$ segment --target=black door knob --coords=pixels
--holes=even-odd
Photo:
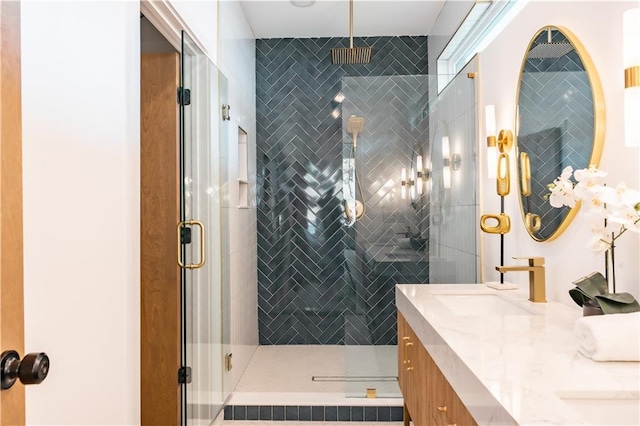
[[[18,352],[11,350],[2,352],[0,359],[0,381],[2,389],[9,389],[18,379],[25,385],[41,383],[48,375],[50,364],[48,356],[44,353],[28,353],[21,361]]]

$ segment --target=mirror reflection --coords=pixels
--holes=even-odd
[[[575,170],[598,164],[602,146],[604,114],[601,89],[594,67],[578,40],[565,29],[554,27],[547,27],[540,30],[533,38],[528,47],[521,70],[517,104],[517,165],[522,217],[529,234],[537,241],[546,241],[556,238],[567,227],[576,212],[565,207],[561,209],[552,208],[544,197],[547,192],[547,186],[569,165]]]

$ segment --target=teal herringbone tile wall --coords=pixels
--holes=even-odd
[[[356,46],[373,45],[373,61],[367,65],[332,65],[330,59],[330,48],[347,45],[347,38],[285,39],[266,39],[256,41],[257,130],[259,335],[261,344],[395,344],[395,310],[387,308],[393,305],[393,293],[387,290],[363,292],[353,291],[363,283],[353,283],[353,275],[347,272],[348,245],[353,242],[344,225],[342,182],[343,139],[341,105],[334,98],[342,90],[342,78],[349,76],[383,76],[427,74],[427,37],[374,37],[354,40]],[[356,311],[356,306],[364,306],[364,310]]]

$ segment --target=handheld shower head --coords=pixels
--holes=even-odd
[[[353,138],[353,143],[355,149],[357,145],[357,137],[359,133],[363,131],[364,127],[364,117],[358,117],[353,115],[348,118],[347,123],[347,132],[352,134]]]

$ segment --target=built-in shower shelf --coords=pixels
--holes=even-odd
[[[242,128],[238,127],[238,178],[237,182],[238,186],[238,208],[249,208],[249,196],[250,192],[249,188],[248,169],[248,137],[246,132]]]

